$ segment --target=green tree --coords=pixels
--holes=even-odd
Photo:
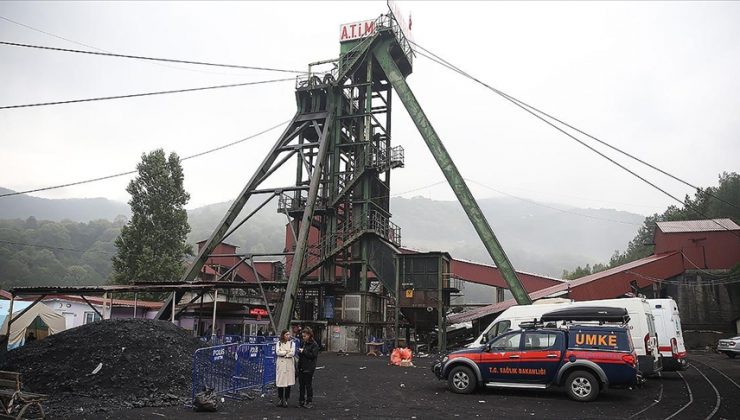
[[[187,219],[187,213],[184,207],[190,196],[184,189],[183,184],[184,176],[179,157],[173,152],[167,158],[162,148],[147,154],[142,155],[142,162],[137,166],[138,176],[128,184],[127,191],[132,196],[129,202],[132,212],[131,220],[121,229],[121,233],[115,240],[117,254],[113,258],[113,280],[118,283],[130,283],[136,281],[177,281],[184,271],[184,258],[193,254],[191,246],[187,244],[186,237],[190,230]]]

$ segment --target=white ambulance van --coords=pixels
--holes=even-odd
[[[658,337],[658,347],[662,362],[664,370],[683,370],[687,368],[687,354],[682,334],[681,323],[677,303],[672,299],[647,299],[650,305],[655,319],[656,330]]]
[[[493,338],[507,331],[519,329],[522,322],[530,322],[541,317],[545,313],[568,307],[591,306],[600,306],[625,308],[630,316],[629,327],[634,348],[638,356],[640,372],[645,376],[654,375],[662,370],[653,312],[651,306],[645,298],[622,298],[618,299],[597,300],[573,302],[549,303],[537,303],[530,305],[519,305],[510,307],[499,315],[484,331],[476,340],[466,347],[480,347]]]

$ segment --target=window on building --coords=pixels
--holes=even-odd
[[[87,324],[99,321],[101,320],[101,317],[95,312],[85,312],[85,317],[84,324]]]

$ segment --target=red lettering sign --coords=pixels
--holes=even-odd
[[[340,30],[340,42],[349,41],[367,37],[371,35],[375,34],[375,21],[373,20],[350,23],[341,25]]]
[[[268,316],[268,312],[266,309],[260,308],[251,308],[249,311],[249,315],[260,316]]]

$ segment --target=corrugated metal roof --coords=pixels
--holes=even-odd
[[[258,283],[228,282],[222,281],[220,282],[165,283],[155,283],[136,285],[112,285],[90,286],[44,286],[14,287],[11,291],[16,297],[23,296],[50,295],[54,294],[77,295],[101,295],[105,293],[148,292],[170,292],[178,290],[188,290],[195,291],[199,290],[226,289],[233,289],[256,288]],[[261,282],[264,284],[285,284],[285,282]]]
[[[163,305],[163,302],[140,300],[114,299],[112,301],[114,307],[133,307],[135,306],[143,308],[158,309]],[[44,302],[48,301],[61,300],[79,302],[85,302],[80,296],[58,295],[53,295],[42,300]],[[108,304],[110,303],[110,299],[104,299],[101,297],[93,296],[85,297],[90,303],[99,305]]]
[[[727,217],[722,219],[709,219],[701,220],[679,221],[675,221],[657,222],[657,226],[662,232],[667,233],[697,232],[735,230],[740,230],[740,226]]]
[[[562,279],[542,274],[524,271],[520,270],[516,270],[516,274],[523,274],[550,280],[561,283],[567,281]],[[488,268],[499,269],[495,264],[490,264],[478,262],[461,258],[452,258],[457,262],[475,265]]]
[[[638,267],[668,258],[677,254],[676,252],[659,255],[653,255],[616,267],[571,281],[566,282],[549,287],[530,293],[529,296],[533,301],[544,298],[557,296],[569,290],[615,274],[632,270]],[[448,316],[447,320],[449,325],[453,324],[472,321],[486,316],[502,312],[510,307],[517,305],[515,299],[510,299],[505,301],[461,313]]]

